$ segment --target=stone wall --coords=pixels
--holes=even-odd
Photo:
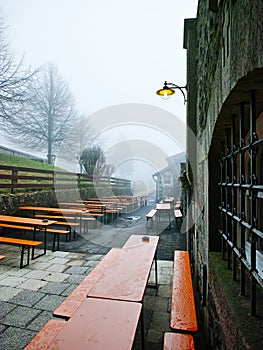
[[[26,205],[50,207],[56,207],[58,202],[73,202],[77,199],[84,198],[95,197],[97,196],[95,190],[91,188],[83,188],[79,190],[64,190],[53,192],[55,191],[41,191],[31,192],[20,194],[10,195],[2,194],[0,196],[0,214],[11,215],[22,215],[25,213],[19,211],[19,206],[26,206]],[[124,191],[124,192],[120,190],[116,195],[132,195],[131,191]],[[110,191],[108,195],[114,195]]]
[[[235,316],[234,312],[240,307],[235,302],[235,298],[239,293],[238,288],[234,291],[226,290],[227,285],[232,284],[231,275],[228,280],[224,280],[224,272],[217,267],[223,264],[217,258],[218,265],[214,263],[214,257],[209,259],[210,252],[220,250],[220,241],[218,231],[219,212],[216,210],[219,196],[217,186],[219,174],[218,159],[221,150],[213,145],[215,138],[219,140],[229,122],[223,113],[231,97],[233,103],[243,98],[244,86],[236,92],[237,88],[244,77],[257,75],[257,71],[263,68],[263,0],[199,0],[197,19],[188,20],[188,30],[193,32],[188,37],[195,37],[195,44],[189,40],[184,44],[187,49],[188,93],[188,103],[187,112],[188,124],[193,130],[201,147],[201,152],[197,152],[193,140],[188,141],[188,154],[196,152],[196,163],[197,185],[194,191],[195,206],[194,253],[194,261],[195,281],[198,293],[207,336],[211,344],[211,349],[257,349],[263,344],[253,344],[253,333],[255,339],[261,338],[255,329],[251,331],[251,338],[248,329],[241,321],[248,319],[246,311]],[[191,71],[196,71],[196,83],[188,80],[192,78]],[[251,78],[247,90],[251,89],[255,84],[255,80]],[[203,266],[207,266],[208,279],[204,279]],[[217,127],[220,120],[221,130]],[[191,116],[195,115],[195,122]]]

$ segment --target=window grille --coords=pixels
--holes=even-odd
[[[221,222],[219,231],[222,239],[222,254],[224,259],[227,259],[228,267],[232,269],[233,275],[233,280],[237,280],[239,272],[240,288],[241,295],[245,295],[245,281],[246,271],[250,276],[250,309],[251,315],[256,315],[256,304],[257,298],[256,294],[257,286],[263,287],[263,134],[263,113],[256,105],[256,95],[255,91],[251,91],[249,104],[241,103],[240,110],[238,115],[232,115],[232,124],[226,131],[226,137],[222,144],[222,156],[220,160],[221,172],[221,179],[219,184],[221,195],[221,203],[219,207],[221,218]]]

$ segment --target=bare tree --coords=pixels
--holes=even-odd
[[[21,144],[32,149],[42,151],[46,148],[47,152],[48,163],[52,164],[52,159],[58,150],[62,142],[67,135],[70,129],[78,119],[78,114],[76,110],[73,97],[67,85],[62,79],[54,65],[48,63],[35,77],[29,93],[30,97],[28,101],[26,109],[22,111],[8,127],[7,132],[12,135],[12,139],[17,141]]]
[[[0,121],[1,127],[4,126],[7,121],[12,121],[14,117],[20,114],[25,104],[28,100],[28,90],[34,76],[36,72],[30,72],[30,68],[26,69],[23,66],[23,61],[22,57],[18,62],[10,51],[9,46],[6,40],[5,33],[5,28],[3,24],[3,20],[0,15]]]
[[[83,151],[87,148],[91,147],[95,143],[94,136],[95,133],[91,124],[88,117],[80,118],[79,120],[70,131],[70,132],[64,140],[61,146],[58,154],[57,161],[65,164],[72,165],[77,164],[80,169],[80,173],[82,171],[81,160],[81,155]]]

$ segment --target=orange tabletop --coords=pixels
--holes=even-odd
[[[35,226],[48,226],[55,223],[56,221],[57,220],[51,221],[53,220],[46,221],[48,222],[43,222],[42,219],[37,219],[24,217],[10,216],[4,215],[0,215],[0,222],[11,223],[24,225]]]
[[[156,205],[156,209],[159,210],[164,210],[168,211],[169,210],[170,212],[171,208],[171,205],[168,203],[157,203]]]
[[[151,270],[156,251],[158,239],[151,242],[144,242],[134,245],[132,244],[122,248],[116,255],[94,286],[90,291],[87,296],[92,297],[139,302],[142,302],[145,291]],[[131,243],[137,239],[131,238],[130,244]]]
[[[138,303],[134,303],[122,301],[88,298],[83,301],[71,318],[67,321],[62,329],[54,339],[51,345],[46,349],[53,350],[81,350],[85,349],[94,350],[110,349],[119,350],[128,350],[132,349],[134,339],[141,312],[142,305]]]
[[[87,215],[85,214],[89,213],[89,210],[85,209],[61,208],[46,207],[30,206],[23,206],[18,208],[21,210],[30,210],[34,212],[39,211],[50,213],[54,213],[66,215],[66,214],[70,215],[71,214],[75,216],[75,219],[79,219],[80,225],[80,233],[82,230],[82,216]]]
[[[123,246],[123,248],[126,248],[135,246],[143,244],[148,244],[152,245],[154,250],[156,251],[159,239],[159,236],[151,236],[135,235],[131,235],[128,239]],[[149,238],[149,241],[145,240],[144,241],[145,237]]]
[[[20,209],[18,210],[24,210],[39,211],[43,211],[57,213],[77,214],[80,214],[88,212],[86,211],[88,210],[76,209],[56,208],[54,207],[47,207],[29,206],[23,206],[18,208]]]
[[[4,223],[15,224],[25,226],[30,226],[34,227],[34,233],[33,238],[35,241],[36,228],[40,227],[44,228],[44,252],[43,254],[46,254],[47,241],[46,240],[46,230],[47,226],[51,225],[57,222],[54,220],[43,221],[42,219],[39,219],[24,217],[10,216],[4,215],[0,215],[0,222]],[[32,249],[32,259],[34,259],[34,246]],[[41,254],[37,256],[41,256],[42,254]]]
[[[165,203],[173,203],[174,201],[174,197],[167,197],[162,201]]]
[[[169,203],[159,203],[157,204],[156,205],[157,212],[158,218],[157,225],[158,227],[158,221],[160,221],[160,217],[161,217],[160,213],[163,212],[168,212],[169,218],[169,225],[171,229],[171,204]]]

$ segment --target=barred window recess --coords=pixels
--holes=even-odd
[[[219,230],[222,238],[222,250],[223,258],[228,260],[228,268],[232,268],[234,281],[239,278],[241,295],[245,295],[245,272],[249,273],[251,277],[250,282],[250,293],[251,315],[256,315],[256,290],[257,286],[263,289],[263,112],[256,110],[256,104],[255,91],[251,91],[249,105],[240,104],[240,110],[239,115],[232,115],[232,126],[226,130],[226,137],[222,144],[222,156],[220,160],[221,170],[221,181],[219,185],[221,193],[221,203],[219,208],[221,216],[221,226]]]

